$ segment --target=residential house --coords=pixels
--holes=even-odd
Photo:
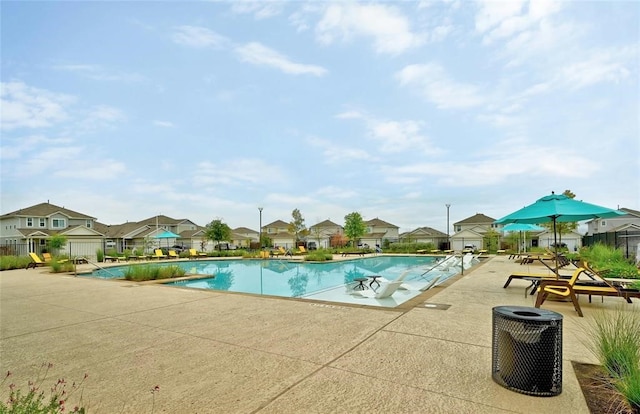
[[[420,227],[411,231],[400,234],[400,241],[410,243],[430,243],[439,248],[445,250],[447,243],[447,234],[429,227]]]
[[[399,240],[399,227],[377,218],[365,221],[366,230],[366,234],[361,237],[360,242],[363,244],[367,244],[372,248],[377,245],[382,246],[385,240],[391,243],[398,242]]]
[[[295,236],[288,231],[289,224],[281,220],[277,220],[264,226],[263,225],[262,233],[271,239],[273,246],[280,246],[286,248],[295,248]]]
[[[331,237],[335,235],[341,235],[345,232],[342,226],[331,221],[328,219],[313,225],[309,229],[309,234],[307,237],[307,241],[312,241],[316,242],[318,248],[327,248],[331,247]]]
[[[25,255],[29,252],[41,253],[47,246],[47,240],[54,235],[61,235],[66,237],[67,242],[61,251],[56,253],[72,256],[82,256],[95,259],[97,249],[102,248],[104,235],[95,228],[97,218],[52,204],[48,202],[42,203],[5,214],[0,217],[0,244],[3,254]]]
[[[484,249],[484,235],[491,229],[496,231],[500,231],[500,226],[495,224],[494,225],[495,219],[480,213],[476,214],[453,224],[455,233],[450,236],[451,248],[459,251],[463,250],[465,246],[472,245],[477,249]]]
[[[627,208],[621,208],[618,210],[626,214],[617,217],[605,219],[594,219],[587,222],[587,232],[584,238],[585,245],[590,245],[599,242],[621,249],[627,258],[636,256],[636,262],[640,262],[640,211]]]
[[[552,228],[541,232],[531,232],[531,247],[541,247],[553,250],[553,246],[555,238]],[[560,236],[557,236],[557,243],[562,243],[571,251],[577,251],[582,245],[582,241],[583,235],[575,230],[568,233],[565,233]]]
[[[232,238],[231,243],[234,244],[240,248],[244,248],[247,249],[251,247],[251,243],[259,243],[259,232],[253,230],[246,227],[239,227],[232,230]]]
[[[105,235],[105,243],[107,249],[112,248],[119,252],[126,250],[141,249],[145,252],[149,252],[156,248],[166,248],[175,245],[181,245],[187,248],[193,247],[202,249],[202,242],[205,237],[204,228],[187,219],[176,219],[163,215],[157,215],[137,222],[128,222],[116,225],[101,225]],[[173,233],[177,237],[165,237],[167,232]]]

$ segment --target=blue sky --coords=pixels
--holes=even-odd
[[[379,218],[399,226],[402,232],[424,225],[446,232],[446,204],[450,203],[450,224],[479,212],[498,219],[554,191],[572,190],[579,199],[604,206],[640,209],[639,52],[640,10],[636,1],[550,2],[538,0],[499,2],[45,2],[3,1],[1,5],[1,116],[1,213],[46,201],[91,215],[107,225],[140,220],[159,214],[190,219],[202,226],[218,217],[233,227],[259,228],[258,206],[263,206],[263,224],[279,219],[290,221],[292,209],[298,208],[309,226],[326,219],[343,224],[345,215],[356,210],[366,219]]]

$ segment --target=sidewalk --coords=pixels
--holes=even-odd
[[[582,343],[583,327],[598,310],[618,306],[639,307],[637,300],[631,306],[619,298],[595,298],[590,305],[585,297],[580,299],[585,318],[579,318],[570,303],[547,301],[543,307],[564,314],[563,351],[563,394],[549,398],[530,397],[507,390],[491,380],[491,307],[506,305],[533,306],[534,296],[525,296],[526,281],[515,280],[508,289],[501,288],[510,272],[528,270],[500,255],[488,260],[446,286],[433,289],[407,307],[393,310],[150,285],[49,274],[41,268],[0,272],[0,371],[12,371],[12,382],[20,385],[35,379],[42,363],[54,364],[44,385],[52,384],[59,378],[77,382],[87,373],[83,394],[84,404],[93,413],[125,412],[188,413],[378,412],[391,413],[545,413],[554,412],[589,413],[570,361],[597,362]],[[154,397],[150,390],[157,385],[161,389]],[[0,397],[6,399],[6,383]]]

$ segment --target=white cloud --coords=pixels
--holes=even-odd
[[[69,138],[49,138],[43,135],[32,135],[30,136],[23,136],[16,138],[4,137],[2,141],[3,144],[0,148],[0,159],[19,159],[29,152],[37,149],[38,148],[49,146],[57,146],[69,144],[73,141]]]
[[[175,27],[172,35],[172,39],[175,43],[186,46],[197,48],[208,48],[206,47],[218,48],[223,47],[228,41],[226,38],[209,29],[203,27],[183,25]]]
[[[572,89],[577,89],[600,83],[618,83],[629,78],[632,74],[632,70],[637,71],[636,67],[638,55],[638,46],[619,49],[615,48],[603,50],[599,49],[593,49],[589,51],[589,55],[582,60],[570,63],[563,67],[559,75],[558,80],[563,84]]]
[[[3,130],[10,130],[18,128],[41,128],[48,127],[65,120],[69,117],[66,106],[72,103],[75,99],[69,95],[59,94],[29,86],[21,82],[2,82],[0,86],[1,126]]]
[[[269,174],[269,179],[275,182],[282,182],[286,181],[286,175],[279,166],[268,163],[260,159],[238,158],[240,159],[230,159],[217,163],[206,161],[198,163],[195,170],[197,172],[193,180],[198,186],[203,185],[235,185],[258,184],[262,182],[265,178],[265,174]]]
[[[323,16],[317,24],[315,30],[318,41],[324,44],[328,45],[338,40],[348,42],[360,37],[373,38],[373,49],[378,53],[385,54],[398,54],[415,47],[421,45],[425,42],[425,36],[412,32],[409,19],[393,6],[380,4],[348,3],[331,3],[325,8]]]
[[[174,126],[174,124],[173,123],[168,121],[154,120],[153,123],[154,126],[165,128],[173,128]]]
[[[375,161],[378,159],[362,148],[349,147],[337,144],[328,140],[319,138],[309,138],[306,142],[315,147],[320,148],[325,162],[331,164],[348,164],[355,161],[363,162],[366,161]]]
[[[474,85],[461,83],[452,80],[440,65],[433,63],[427,64],[413,64],[405,67],[395,74],[396,80],[403,86],[414,88],[426,99],[434,104],[441,109],[462,109],[480,106],[487,100],[482,95],[480,88]]]
[[[244,14],[252,14],[256,20],[262,20],[276,16],[282,13],[285,3],[275,2],[250,1],[242,0],[237,0],[232,3],[231,9],[233,13]]]
[[[131,73],[109,70],[99,65],[87,64],[68,64],[66,65],[57,65],[53,66],[53,69],[71,72],[90,79],[102,81],[112,81],[135,82],[139,82],[145,80],[144,76],[135,73]]]
[[[275,68],[285,73],[297,75],[304,74],[310,74],[316,76],[323,76],[327,73],[326,69],[320,66],[303,64],[293,62],[287,57],[274,50],[267,47],[257,42],[252,42],[236,48],[236,52],[242,61],[256,65]]]

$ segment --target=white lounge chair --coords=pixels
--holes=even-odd
[[[378,280],[380,283],[387,284],[395,282],[403,282],[407,275],[410,273],[411,269],[409,269],[404,272],[394,280],[392,281],[389,280],[383,277],[379,278]],[[401,283],[401,284],[398,289],[405,290],[411,290],[411,286],[407,284]]]
[[[420,291],[426,291],[432,288],[438,281],[441,277],[442,276],[437,276],[432,279],[431,279],[427,285],[421,288],[420,287]]]
[[[402,283],[402,281],[395,281],[388,283],[384,284],[379,288],[377,292],[372,290],[360,291],[355,291],[351,292],[351,295],[369,298],[381,299],[389,297],[396,292]]]

